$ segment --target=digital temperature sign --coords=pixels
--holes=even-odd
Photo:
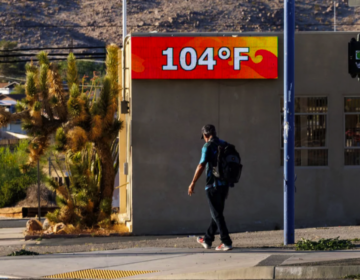
[[[278,37],[131,37],[132,61],[132,78],[135,79],[278,79]]]

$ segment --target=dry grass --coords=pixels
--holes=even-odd
[[[65,229],[61,230],[57,233],[49,234],[45,233],[45,231],[36,231],[28,232],[27,231],[26,236],[31,236],[58,235],[62,235],[66,234],[71,235],[90,235],[93,237],[104,237],[109,236],[112,234],[118,234],[129,233],[129,231],[127,227],[123,224],[115,224],[108,228],[89,228],[85,229],[77,228],[72,225],[67,225]]]

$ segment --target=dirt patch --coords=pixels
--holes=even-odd
[[[16,207],[38,207],[38,186],[36,185],[31,185],[27,190],[26,198],[16,204]],[[44,207],[56,207],[55,196],[54,192],[50,191],[44,184],[40,184],[40,205]]]
[[[121,224],[116,224],[108,228],[94,228],[82,229],[73,227],[72,225],[66,226],[61,230],[57,232],[49,232],[48,230],[36,231],[30,231],[25,233],[25,240],[29,240],[41,238],[47,239],[58,238],[67,238],[90,237],[101,237],[120,236],[129,234],[129,230],[125,225]]]

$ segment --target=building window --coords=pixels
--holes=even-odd
[[[360,97],[345,97],[344,100],[345,129],[345,159],[344,161],[346,166],[356,166],[360,165]]]
[[[295,99],[295,166],[328,166],[327,132],[327,116],[328,108],[327,97],[299,97]],[[281,144],[281,164],[283,165],[284,161],[283,156],[284,149],[283,128],[284,115],[283,102],[283,98],[281,98]]]

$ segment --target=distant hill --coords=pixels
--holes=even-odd
[[[107,43],[121,44],[122,30],[122,0],[0,0],[0,24],[1,40],[17,41],[19,47],[58,46],[67,46],[72,38],[75,45],[100,45]],[[128,5],[128,32],[147,32],[151,31],[166,32],[217,32],[228,31],[232,32],[259,31],[278,31],[283,29],[283,0],[129,0]],[[296,5],[296,20],[297,30],[326,31],[333,31],[333,1],[327,0],[297,0]],[[360,8],[351,8],[347,6],[347,0],[337,0],[337,30],[341,31],[360,30]]]

